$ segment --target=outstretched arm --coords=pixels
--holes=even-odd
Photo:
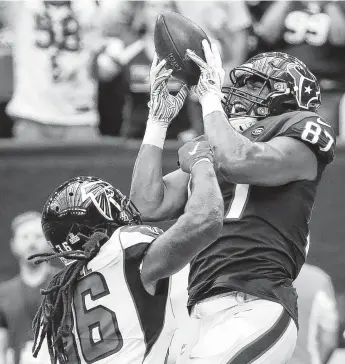
[[[308,180],[314,180],[317,174],[317,159],[313,151],[306,146],[303,142],[289,137],[277,137],[267,142],[261,142],[254,143],[236,131],[229,123],[223,112],[216,111],[204,116],[205,133],[210,143],[214,148],[215,157],[218,169],[225,179],[234,183],[261,185],[271,186],[282,185],[292,181],[307,179]],[[222,107],[220,103],[218,107]]]
[[[182,214],[187,200],[187,187],[190,175],[180,170],[177,170],[163,177],[162,168],[162,149],[149,144],[143,144],[140,149],[133,172],[130,197],[141,213],[144,221],[162,221],[176,218]]]
[[[158,63],[157,55],[155,55],[150,73],[151,90],[149,106],[150,110],[144,138],[135,165],[132,178],[130,197],[142,214],[143,220],[148,221],[168,220],[180,216],[187,199],[187,187],[189,175],[179,170],[174,172],[163,178],[162,171],[162,155],[167,129],[170,123],[180,110],[188,94],[188,87],[184,85],[176,96],[170,95],[167,88],[167,83],[172,71],[165,69],[165,61]]]
[[[143,283],[150,293],[154,293],[154,286],[156,282],[177,272],[190,262],[196,255],[217,239],[222,227],[224,211],[223,199],[214,170],[211,154],[211,148],[207,142],[203,141],[198,144],[199,151],[197,156],[191,156],[181,148],[179,152],[180,156],[181,169],[191,172],[192,183],[191,184],[191,194],[185,208],[185,212],[172,227],[167,230],[164,234],[160,236],[151,244],[143,261],[143,266],[141,275]]]
[[[207,63],[190,51],[186,51],[188,55],[201,69],[201,74],[198,84],[195,89],[202,107],[205,132],[206,136],[214,151],[217,168],[224,178],[230,182],[238,183],[273,186],[285,184],[292,181],[305,179],[314,180],[317,174],[317,160],[313,151],[301,141],[285,136],[277,137],[267,142],[252,142],[233,128],[223,110],[221,103],[221,89],[224,76],[219,52],[214,44],[210,47],[207,41],[202,42]],[[305,138],[306,142],[312,143],[308,138]]]

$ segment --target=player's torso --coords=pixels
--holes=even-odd
[[[2,314],[4,314],[8,327],[10,357],[13,356],[14,364],[25,364],[25,360],[31,357],[31,351],[33,343],[33,333],[31,329],[32,321],[41,302],[40,288],[46,288],[53,275],[50,275],[40,286],[32,287],[26,285],[19,276],[6,283],[6,287],[3,291],[2,287],[0,292],[1,300],[1,306]],[[42,351],[40,357],[49,360],[48,353]],[[37,364],[41,364],[41,362],[37,360]]]
[[[255,220],[259,218],[258,225],[264,222],[268,223],[284,237],[293,240],[299,240],[301,232],[304,236],[304,241],[308,233],[308,224],[316,192],[316,187],[318,183],[318,179],[315,181],[299,181],[293,182],[280,186],[258,186],[243,184],[233,184],[226,182],[220,182],[225,204],[225,216],[224,223],[232,229],[238,224],[240,225],[246,223],[255,228]],[[253,142],[266,142],[270,140],[274,137],[284,133],[288,121],[294,117],[301,118],[299,115],[308,115],[308,113],[298,113],[292,112],[278,116],[266,118],[258,122],[243,133],[243,135]],[[307,132],[305,137],[309,137]],[[295,231],[291,228],[295,226]]]
[[[305,259],[308,242],[307,238],[309,233],[308,225],[315,197],[319,177],[314,181],[298,181],[275,187],[252,186],[244,184],[237,185],[226,182],[219,176],[220,185],[223,193],[225,208],[224,228],[218,240],[202,252],[192,261],[189,285],[190,293],[190,306],[194,302],[225,290],[241,290],[256,295],[264,294],[275,300],[285,300],[287,305],[294,307],[296,299],[292,286],[292,281],[297,275]],[[258,122],[243,134],[252,141],[265,142],[284,132],[288,125],[293,124],[292,120],[314,114],[310,113],[287,113],[278,117],[269,117]],[[303,127],[307,130],[302,137],[308,138],[312,136],[309,133],[310,124],[306,127],[304,122]]]
[[[85,363],[96,362],[102,364],[110,363],[123,364],[131,363],[135,364],[163,362],[175,329],[169,296],[170,284],[167,278],[162,285],[160,294],[152,297],[146,292],[141,283],[139,267],[148,242],[140,241],[134,232],[131,238],[133,247],[127,237],[120,242],[115,234],[102,248],[97,259],[89,263],[86,274],[79,282],[74,294],[73,310],[74,320],[73,336],[69,338],[68,351],[70,358],[70,363]],[[128,246],[124,250],[124,245]]]
[[[95,124],[97,120],[95,98],[97,85],[91,74],[91,63],[92,51],[100,41],[99,14],[99,7],[95,0],[54,2],[35,0],[33,1],[19,3],[15,16],[15,40],[13,49],[15,64],[14,70],[16,77],[14,97],[9,107],[9,112],[13,115],[18,117],[36,120],[44,123],[77,125],[82,124]]]

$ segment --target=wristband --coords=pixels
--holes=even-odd
[[[142,144],[146,144],[153,145],[161,149],[163,149],[164,144],[166,137],[167,130],[167,126],[160,124],[162,123],[155,122],[149,119],[146,127],[145,134],[143,139]]]
[[[211,160],[208,158],[204,157],[199,159],[192,165],[191,169],[191,173],[193,169],[198,163],[205,161],[206,161],[212,164]]]
[[[217,94],[213,93],[207,93],[201,100],[201,102],[203,118],[213,112],[218,111],[224,114],[225,116],[225,113],[221,103],[221,100]]]

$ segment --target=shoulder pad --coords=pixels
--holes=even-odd
[[[293,114],[284,124],[279,132],[274,136],[288,136],[300,140],[310,147],[321,161],[327,164],[333,160],[335,152],[336,136],[331,126],[323,119],[315,113],[305,111],[307,112],[298,112]]]
[[[120,233],[120,239],[123,249],[126,249],[134,245],[142,243],[150,243],[164,232],[159,228],[147,225],[137,225],[135,226],[125,226],[121,228]]]

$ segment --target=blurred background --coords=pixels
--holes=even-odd
[[[322,91],[322,105],[318,111],[334,128],[338,136],[336,160],[327,169],[320,187],[311,222],[311,240],[308,263],[322,269],[328,277],[334,290],[339,318],[337,346],[345,348],[345,148],[345,1],[148,1],[90,0],[56,1],[29,0],[25,1],[0,1],[0,224],[1,232],[0,283],[0,364],[2,353],[11,349],[6,363],[32,363],[25,356],[26,345],[11,338],[12,327],[5,308],[11,305],[6,300],[8,290],[19,290],[23,282],[30,287],[41,287],[51,272],[39,272],[22,262],[29,253],[20,247],[32,244],[31,252],[42,249],[34,242],[41,239],[37,218],[47,196],[54,187],[74,175],[93,175],[106,179],[124,192],[129,193],[132,170],[145,128],[148,113],[149,89],[149,72],[154,51],[153,34],[156,17],[161,11],[170,10],[181,13],[198,24],[220,46],[224,67],[227,72],[256,53],[275,50],[289,53],[304,61],[318,78]],[[169,127],[164,159],[164,173],[176,169],[177,151],[180,145],[203,132],[200,108],[195,99],[189,98],[180,113]],[[38,305],[38,289],[18,299],[24,302],[19,309],[31,316]],[[344,349],[338,349],[329,360],[332,364],[345,363]],[[172,94],[180,88],[179,80],[173,79],[168,83]],[[319,276],[312,274],[308,278],[311,285]],[[168,227],[171,223],[163,223],[162,227]]]

